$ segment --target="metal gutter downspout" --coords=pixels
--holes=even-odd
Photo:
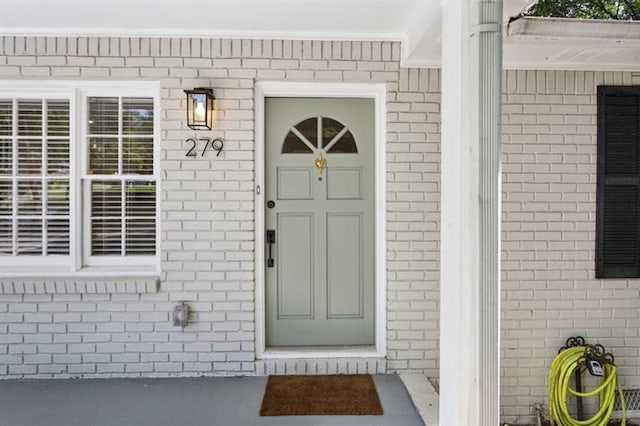
[[[472,4],[472,11],[478,10],[477,22],[472,21],[471,36],[472,46],[477,44],[478,54],[478,75],[477,80],[479,97],[478,102],[478,139],[480,143],[480,174],[479,178],[480,212],[480,251],[479,314],[480,340],[479,344],[480,424],[499,424],[500,384],[500,273],[501,169],[502,136],[501,127],[502,93],[502,0],[487,0]]]

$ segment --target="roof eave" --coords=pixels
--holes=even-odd
[[[613,41],[620,42],[640,43],[640,21],[592,20],[565,18],[533,17],[526,16],[514,20],[509,23],[507,29],[507,38],[514,40],[529,40],[533,39],[551,41],[583,40],[592,43]]]

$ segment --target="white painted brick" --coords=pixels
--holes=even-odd
[[[9,65],[30,66],[34,66],[36,65],[37,57],[33,56],[9,56],[7,59],[7,64]],[[45,65],[47,64],[39,63],[39,65]]]
[[[548,238],[560,239],[556,254],[549,256],[554,262],[543,269],[543,263],[528,262],[511,264],[507,269],[507,281],[503,281],[503,287],[520,289],[538,283],[544,288],[559,288],[563,293],[538,291],[534,293],[519,291],[509,292],[509,300],[519,301],[520,310],[539,305],[543,308],[533,311],[538,319],[531,321],[522,320],[513,325],[505,324],[506,333],[505,345],[519,344],[523,346],[529,344],[526,337],[544,333],[551,333],[545,345],[561,346],[563,342],[559,332],[566,336],[570,333],[582,332],[591,338],[610,343],[619,351],[625,342],[607,341],[611,330],[624,329],[615,315],[637,317],[637,310],[625,309],[626,300],[633,300],[633,295],[625,297],[612,296],[610,282],[593,281],[593,257],[588,255],[593,251],[593,216],[574,214],[574,204],[554,202],[545,208],[552,209],[543,215],[517,217],[514,213],[524,208],[508,201],[518,199],[554,199],[547,186],[538,187],[528,184],[532,179],[524,175],[510,174],[515,178],[509,182],[522,181],[524,185],[505,192],[506,226],[524,230],[546,227],[563,231],[559,238],[553,233],[536,232],[535,239],[543,241]],[[508,95],[507,113],[524,113],[534,117],[545,119],[541,114],[550,112],[564,114],[568,123],[592,123],[595,108],[593,96],[584,96],[583,93],[594,93],[595,84],[612,78],[585,73],[539,72],[536,78],[537,89],[554,95],[537,95],[534,102],[528,101],[528,93],[522,93],[523,99]],[[578,143],[589,143],[592,154],[579,159],[582,168],[572,168],[570,159],[537,156],[535,161],[544,165],[535,176],[535,180],[568,185],[574,182],[573,187],[556,188],[557,193],[568,199],[583,200],[593,212],[595,185],[583,186],[576,190],[575,183],[582,181],[590,181],[595,168],[583,165],[595,162],[595,140],[591,137],[581,140],[576,137],[582,132],[594,134],[594,127],[584,130],[575,126],[551,126],[547,131],[563,136],[551,145],[544,146],[541,139],[528,139],[526,147],[528,151],[540,145],[540,152],[561,148],[568,152],[575,151]],[[521,358],[525,355],[508,351],[502,365],[507,365],[509,361],[526,362],[531,368],[529,374],[543,377],[552,356]],[[516,257],[531,245],[526,234],[508,232],[505,243],[521,241],[519,245],[510,247],[509,256]],[[507,150],[520,142],[513,137],[532,128],[507,127]],[[544,401],[545,386],[530,386],[531,400]],[[568,254],[579,260],[586,254],[586,262],[578,264],[569,260],[562,262],[556,260]],[[529,384],[523,380],[516,380],[505,388],[509,392]],[[503,406],[503,414],[518,412],[517,401]],[[536,281],[531,281],[519,268],[532,268]],[[544,256],[552,243],[547,246],[538,246],[537,256]],[[629,284],[625,279],[617,284],[625,291]],[[616,309],[598,310],[598,302]],[[588,329],[574,330],[575,322]],[[584,228],[587,233],[572,231]],[[544,205],[532,205],[540,210]],[[532,93],[528,84],[525,91]],[[522,159],[508,159],[515,162]],[[584,240],[584,247],[578,247]]]

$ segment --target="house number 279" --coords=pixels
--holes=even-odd
[[[199,151],[198,146],[198,142],[204,142],[204,146],[202,149],[200,156],[204,156],[207,150],[212,150],[217,152],[216,157],[220,156],[223,149],[224,143],[222,139],[218,138],[215,139],[201,138],[197,140],[192,138],[186,139],[187,143],[191,142],[191,146],[186,153],[185,156],[190,157],[196,157]]]

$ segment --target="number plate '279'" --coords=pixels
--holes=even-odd
[[[217,152],[216,157],[219,157],[223,149],[224,143],[223,139],[217,138],[215,139],[201,138],[197,140],[190,138],[185,141],[192,144],[185,155],[185,156],[190,157],[197,157],[198,149],[199,142],[204,144],[200,156],[204,156],[207,150],[212,150]]]

